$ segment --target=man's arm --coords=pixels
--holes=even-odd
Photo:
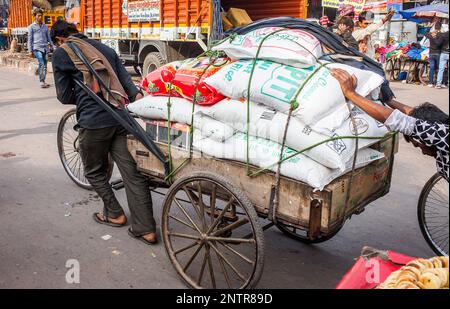
[[[363,29],[359,29],[355,30],[352,34],[356,41],[359,41],[357,42],[364,40],[366,37],[371,35],[384,25],[383,24],[383,23],[376,24],[374,23]]]
[[[34,37],[33,28],[31,24],[28,28],[28,50],[30,54],[33,52],[33,48],[34,42],[33,43]]]
[[[371,116],[380,122],[385,123],[386,121],[391,115],[393,111],[392,109],[378,104],[360,95],[355,91],[357,83],[356,77],[352,77],[349,73],[341,69],[333,69],[332,74],[339,82],[341,86],[344,96]]]
[[[56,47],[52,40],[50,35],[50,31],[46,25],[46,35],[47,43],[49,43],[55,51]]]
[[[409,106],[403,104],[397,101],[392,98],[392,99],[385,103],[389,106],[394,109],[396,109],[407,115],[408,115],[412,112],[413,108]]]
[[[117,72],[117,76],[124,89],[127,94],[130,101],[130,102],[134,102],[136,100],[136,96],[141,92],[139,90],[133,82],[130,75],[126,70],[120,59],[116,53],[115,58],[115,64]]]
[[[72,76],[72,72],[76,69],[67,54],[61,47],[55,50],[52,62],[53,66],[55,86],[57,95],[57,99],[63,104],[76,104],[76,99],[74,89],[74,85]]]

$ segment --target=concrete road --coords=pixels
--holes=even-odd
[[[35,77],[0,68],[0,288],[184,288],[167,257],[162,244],[151,248],[129,238],[125,229],[115,229],[95,224],[91,218],[92,212],[101,210],[102,205],[94,193],[77,188],[65,174],[57,154],[56,138],[57,124],[68,107],[60,104],[55,98],[55,88],[41,90]],[[402,141],[396,161],[391,194],[371,204],[363,214],[352,218],[335,238],[323,244],[311,246],[301,244],[284,236],[276,228],[265,232],[266,248],[266,265],[258,288],[333,288],[359,255],[361,248],[366,245],[382,249],[389,249],[415,256],[426,257],[434,255],[421,236],[416,216],[416,206],[420,191],[427,179],[435,173],[434,159],[421,156],[419,151]],[[448,91],[401,84],[393,84],[398,99],[414,106],[426,100],[437,104],[448,113]],[[80,284],[67,284],[65,278],[67,270],[66,263],[70,259],[78,259],[81,269]],[[154,195],[155,212],[159,224],[162,198]],[[125,206],[124,192],[117,193]],[[102,239],[103,235],[112,235],[108,241]]]

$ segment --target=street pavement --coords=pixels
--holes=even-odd
[[[116,229],[94,223],[91,213],[102,210],[102,203],[94,193],[83,190],[74,185],[65,173],[57,154],[56,133],[59,119],[70,107],[61,105],[56,99],[54,86],[48,89],[39,89],[36,77],[0,67],[0,288],[185,288],[166,256],[163,244],[149,247],[130,238],[126,228]],[[265,231],[265,270],[257,288],[333,288],[356,260],[363,246],[387,249],[418,257],[428,257],[434,255],[425,242],[420,232],[416,216],[417,202],[420,192],[425,183],[436,171],[434,160],[423,155],[402,139],[399,152],[396,158],[391,192],[367,207],[366,211],[348,221],[341,232],[328,242],[317,245],[305,245],[288,238],[275,228]],[[414,106],[426,101],[436,103],[448,113],[448,91],[432,89],[426,87],[396,83],[392,85],[399,100]],[[67,261],[72,259],[80,261],[80,284],[66,283]],[[158,225],[160,221],[162,197],[154,195],[154,210]],[[117,193],[122,204],[126,206],[124,190]],[[101,238],[105,235],[112,235],[108,241]]]

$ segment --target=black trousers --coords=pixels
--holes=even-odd
[[[81,128],[79,131],[79,138],[81,155],[85,170],[85,176],[104,203],[104,215],[114,219],[125,213],[123,209],[116,198],[108,179],[108,155],[110,155],[118,167],[124,182],[128,204],[131,215],[131,225],[134,233],[141,236],[145,234],[156,232],[156,224],[153,215],[152,199],[147,178],[138,172],[135,162],[128,150],[127,145],[127,131],[121,126],[99,129],[87,129]]]

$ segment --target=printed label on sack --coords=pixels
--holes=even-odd
[[[329,148],[336,152],[336,153],[341,154],[347,149],[347,147],[345,143],[342,139],[335,139],[337,140],[330,141],[327,143],[326,144]],[[335,138],[340,136],[336,134],[335,134],[331,137]]]
[[[355,123],[356,127],[356,131],[355,128],[354,124],[353,126],[353,121],[350,121],[350,124],[349,124],[352,135],[360,135],[366,133],[369,129],[369,123],[365,119],[358,117],[354,117],[353,119]]]
[[[306,69],[300,69],[288,66],[279,65],[279,67],[273,70],[272,75],[268,79],[262,86],[261,91],[262,94],[285,103],[290,104],[295,97],[300,88],[313,70],[314,70],[314,66]],[[296,109],[298,106],[297,101],[294,107]]]

